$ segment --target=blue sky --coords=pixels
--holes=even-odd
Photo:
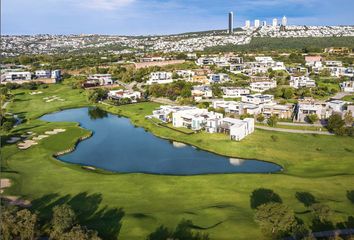
[[[246,19],[252,20],[257,19],[270,21],[274,17],[280,18],[286,14],[289,24],[300,25],[354,25],[354,0],[348,0],[218,0],[97,0],[1,0],[1,24],[2,34],[27,34],[48,33],[55,34],[86,33],[132,35],[164,34],[217,29],[223,29],[227,27],[227,13],[232,10],[235,14],[235,26],[243,26]]]

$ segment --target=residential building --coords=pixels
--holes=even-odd
[[[313,99],[309,98],[305,98],[305,99],[299,101],[295,107],[294,114],[294,120],[300,122],[304,122],[306,121],[306,117],[313,114],[317,115],[318,119],[326,119],[333,113],[332,109],[327,108],[327,104],[323,102],[317,101]]]
[[[1,75],[1,82],[5,82],[20,81],[28,81],[32,79],[32,75],[31,72],[25,71],[17,72],[7,72]]]
[[[164,122],[171,122],[172,120],[172,113],[174,113],[178,111],[188,110],[192,110],[197,108],[196,107],[184,106],[177,106],[163,105],[158,108],[159,109],[154,110],[152,115],[151,117],[158,119]]]
[[[251,27],[251,23],[250,20],[246,20],[245,23],[245,28],[248,29]]]
[[[238,119],[230,118],[220,118],[216,119],[208,119],[206,128],[208,132],[212,133],[216,132],[223,133],[230,135],[230,139],[232,140],[239,141],[243,139],[248,135],[254,132],[254,119],[252,118],[246,118],[242,120]]]
[[[101,85],[101,86],[106,85],[111,85],[113,84],[113,80],[112,79],[111,74],[92,74],[94,75],[89,75],[86,82],[85,81],[84,86],[88,86]]]
[[[192,77],[195,75],[194,71],[190,70],[177,70],[176,73],[179,77],[186,79],[187,81],[191,81]]]
[[[196,108],[194,109],[186,110],[182,110],[172,113],[172,122],[174,127],[185,127],[194,130],[200,130],[206,127],[207,120],[210,119],[216,119],[221,118],[224,116],[220,113],[210,112],[206,109],[202,109]]]
[[[208,75],[209,79],[209,82],[212,83],[217,83],[229,81],[230,79],[228,75],[228,74],[223,73],[220,73],[216,74],[210,74]]]
[[[236,87],[222,87],[223,94],[223,98],[236,98],[240,97],[244,95],[250,94],[250,90],[246,88]]]
[[[141,98],[141,92],[137,91],[132,91],[120,89],[121,90],[117,90],[109,91],[108,96],[109,98],[118,100],[121,99],[128,98],[132,100],[132,102],[136,102],[137,100]]]
[[[50,78],[51,76],[51,71],[49,70],[36,70],[35,73],[35,77],[38,78]]]
[[[332,61],[325,61],[325,65],[328,67],[341,67],[343,66],[342,61],[336,61],[330,60]]]
[[[278,23],[278,21],[275,17],[272,21],[272,26],[273,28],[277,27]]]
[[[288,119],[292,118],[293,110],[294,106],[293,105],[289,105],[271,104],[266,104],[262,106],[262,113],[266,119],[272,116],[276,116],[281,119]]]
[[[229,24],[228,30],[229,34],[232,34],[233,32],[233,27],[234,17],[233,12],[230,12],[228,16],[229,17],[228,22],[229,20],[228,24]]]
[[[61,74],[61,70],[57,70],[59,69],[51,71],[51,77],[53,80],[54,78],[56,82],[57,81],[61,80],[62,76]]]
[[[277,86],[277,82],[274,80],[269,80],[271,79],[265,80],[261,80],[253,79],[253,80],[250,84],[250,89],[255,92],[259,92],[259,93],[263,92],[272,88],[275,88]]]
[[[320,56],[305,56],[306,67],[307,66],[318,68],[321,68],[322,66],[322,57]]]
[[[259,94],[246,95],[241,97],[241,100],[242,102],[256,104],[256,105],[269,103],[273,102],[274,98],[274,96],[272,95],[265,95],[261,94],[257,93]]]
[[[207,76],[203,75],[202,76],[200,75],[195,75],[194,77],[193,75],[191,82],[195,82],[203,84],[208,84],[209,82],[209,80]]]
[[[282,21],[282,26],[285,26],[283,27],[287,26],[287,20],[286,16],[283,16]]]
[[[198,99],[198,97],[201,98],[212,98],[213,96],[212,90],[210,86],[200,85],[202,86],[193,86],[191,93],[193,97]]]
[[[158,84],[163,84],[172,83],[173,81],[172,77],[172,73],[170,72],[152,72],[149,77],[149,80],[147,81],[147,85]]]
[[[327,102],[327,107],[333,110],[333,112],[341,113],[345,110],[347,103],[346,101],[338,100],[332,100]]]
[[[354,91],[354,80],[349,80],[351,81],[347,81],[340,83],[341,91],[346,92],[353,93]]]
[[[254,26],[255,28],[259,28],[260,26],[260,20],[256,19],[254,22]]]
[[[304,87],[308,88],[312,87],[316,87],[316,82],[308,77],[309,76],[291,76],[289,81],[289,85],[292,87],[297,89],[300,88]]]

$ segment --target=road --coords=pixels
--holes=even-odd
[[[273,131],[282,132],[294,133],[309,134],[329,135],[333,135],[335,134],[331,133],[323,131],[324,132],[318,131],[305,130],[287,129],[278,128],[263,126],[257,126],[256,124],[255,128],[260,129]]]
[[[333,99],[341,99],[346,96],[349,95],[353,94],[352,93],[344,92],[339,92],[335,94],[336,95],[330,98]]]
[[[319,127],[323,127],[325,126],[320,123],[309,124],[307,123],[300,123],[284,122],[279,122],[276,124],[280,125],[289,126],[312,126]]]

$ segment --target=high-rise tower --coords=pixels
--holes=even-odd
[[[233,12],[229,12],[229,16],[228,14],[229,20],[228,18],[229,23],[228,30],[229,34],[232,34],[233,32],[233,25],[234,17]]]
[[[278,22],[277,18],[274,18],[272,22],[272,26],[275,27],[277,27],[278,23]]]
[[[287,26],[287,18],[284,16],[282,19],[282,26],[285,26],[283,27]]]

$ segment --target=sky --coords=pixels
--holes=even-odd
[[[27,34],[107,34],[130,35],[144,35],[167,34],[218,29],[227,29],[227,13],[233,10],[234,14],[235,27],[244,26],[244,21],[248,19],[252,21],[255,19],[266,20],[269,24],[274,17],[279,19],[285,15],[288,19],[288,24],[293,25],[354,25],[354,0],[1,0],[1,31],[2,35]]]

